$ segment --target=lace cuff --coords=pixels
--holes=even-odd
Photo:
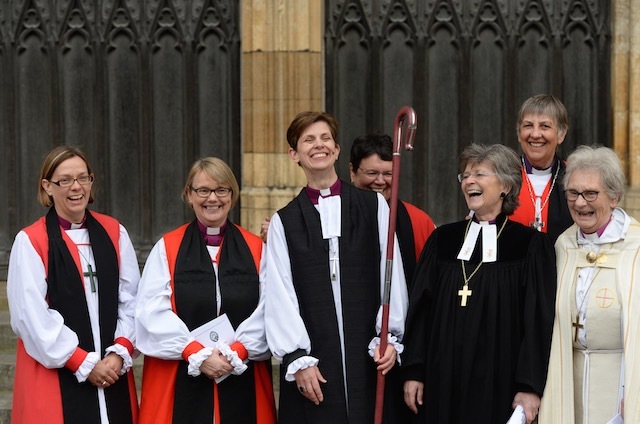
[[[200,367],[204,361],[206,359],[212,354],[213,350],[205,346],[204,348],[195,353],[191,354],[188,358],[188,375],[195,377],[199,376],[201,374]]]
[[[100,358],[97,352],[89,352],[80,366],[74,374],[78,382],[82,383],[82,382],[86,381],[89,375],[97,363],[100,359]]]
[[[402,343],[398,342],[398,338],[390,333],[387,333],[387,339],[388,345],[392,345],[395,349],[397,353],[397,360],[398,364],[401,364],[401,358],[400,354],[404,351],[404,346]],[[375,351],[375,347],[380,344],[380,337],[376,336],[370,341],[368,348],[369,355],[373,358]]]
[[[237,352],[233,350],[225,343],[219,342],[217,347],[221,353],[225,356],[231,365],[235,369],[230,373],[236,375],[240,375],[248,368],[239,357]]]
[[[294,375],[297,371],[308,368],[308,367],[315,366],[319,363],[319,359],[309,356],[302,356],[289,364],[285,377],[285,380],[290,382],[295,381]]]
[[[116,343],[105,350],[106,354],[113,352],[115,353],[123,359],[123,364],[119,374],[121,376],[130,370],[133,364],[133,360],[131,355],[129,353],[128,349],[124,346],[120,344]]]

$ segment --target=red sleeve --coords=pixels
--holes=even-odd
[[[237,341],[230,345],[230,348],[235,351],[236,351],[239,357],[242,361],[246,360],[248,357],[248,353],[246,349],[243,345],[243,344]]]
[[[78,346],[72,355],[65,365],[65,367],[75,373],[84,361],[88,354],[89,353],[79,347]]]
[[[132,355],[134,348],[132,343],[127,338],[123,337],[118,337],[114,342],[114,344],[119,344],[125,347],[129,353],[129,355]]]
[[[200,343],[196,341],[192,341],[184,350],[183,349],[182,356],[185,361],[188,361],[189,356],[199,351],[205,347]]]

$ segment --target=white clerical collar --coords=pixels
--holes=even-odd
[[[482,229],[482,262],[495,262],[497,259],[497,232],[496,225],[485,221],[476,222],[471,219],[465,239],[458,255],[456,259],[469,261],[473,253],[480,232]]]
[[[531,170],[530,174],[533,175],[544,175],[544,176],[553,174],[552,173],[552,166],[549,167],[545,169],[538,169],[534,167],[531,168]]]
[[[623,209],[616,207],[612,212],[612,216],[610,221],[602,234],[598,237],[598,231],[591,234],[585,234],[578,228],[578,243],[582,245],[588,245],[613,243],[625,238],[632,219],[626,213]]]
[[[324,239],[329,239],[333,237],[341,237],[341,196],[334,195],[336,196],[323,197],[323,195],[318,198],[317,210],[319,211],[322,231]]]

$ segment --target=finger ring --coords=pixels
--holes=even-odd
[[[104,381],[102,382],[102,386],[104,386],[108,383],[105,381]]]
[[[302,392],[304,395],[305,391],[305,387],[303,386],[299,386],[298,388],[301,394]]]

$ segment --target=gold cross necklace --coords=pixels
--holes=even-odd
[[[574,335],[574,342],[578,343],[578,333],[580,329],[584,329],[584,323],[580,324],[580,312],[585,302],[588,298],[590,289],[593,283],[602,269],[602,268],[595,264],[595,267],[591,268],[590,275],[590,281],[586,288],[580,306],[577,305],[576,322],[571,324],[575,328]],[[576,282],[579,278],[580,271],[576,276],[576,281],[574,281],[574,287],[576,287]],[[594,275],[593,269],[597,266],[597,270]],[[573,290],[575,297],[575,295],[577,288]],[[586,319],[586,313],[585,316]]]
[[[482,260],[476,267],[469,277],[467,277],[466,269],[464,263],[465,261],[461,259],[461,264],[464,280],[464,284],[462,289],[458,291],[458,294],[461,298],[461,306],[464,307],[466,306],[468,297],[472,296],[472,290],[469,290],[468,285],[469,282],[478,271],[483,264]],[[508,220],[508,217],[506,217],[500,229],[497,234],[496,241],[500,236]],[[465,240],[470,227],[472,219],[470,219],[465,232]]]

